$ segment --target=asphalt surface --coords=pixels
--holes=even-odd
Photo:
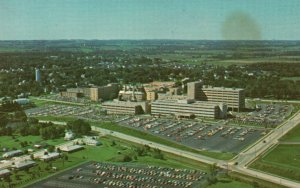
[[[204,172],[193,170],[179,169],[151,166],[132,164],[103,163],[100,162],[89,162],[55,175],[51,177],[28,186],[30,188],[38,188],[42,187],[49,188],[55,188],[59,187],[64,188],[74,188],[78,187],[93,188],[98,188],[132,187],[144,187],[155,188],[159,187],[172,188],[196,188],[206,181],[206,175]]]
[[[288,187],[299,188],[300,186],[300,182],[297,182],[281,178],[274,175],[269,175],[271,174],[264,173],[250,169],[247,168],[247,166],[274,145],[278,144],[280,138],[285,134],[296,126],[300,121],[300,112],[298,111],[297,113],[280,126],[276,128],[269,134],[263,139],[258,142],[252,147],[246,151],[239,154],[236,159],[234,159],[229,167],[229,169],[251,176],[266,180],[275,183],[283,185]],[[238,165],[232,165],[232,163],[238,162]]]
[[[93,130],[97,131],[137,143],[149,145],[151,147],[158,148],[161,150],[198,161],[203,162],[208,164],[212,164],[216,163],[219,167],[227,169],[241,173],[250,176],[272,182],[278,184],[293,188],[300,188],[300,182],[285,179],[269,174],[253,170],[247,168],[248,163],[249,164],[266,151],[274,145],[278,143],[278,139],[281,137],[297,125],[300,121],[300,112],[298,112],[286,121],[280,126],[276,128],[267,135],[262,139],[254,143],[252,147],[244,152],[241,152],[234,160],[228,161],[219,160],[198,154],[188,152],[177,149],[156,143],[134,137],[120,133],[96,127],[93,127]],[[239,165],[233,165],[236,161]]]
[[[263,138],[253,144],[250,148],[245,151],[240,153],[236,158],[230,161],[226,161],[214,159],[209,157],[198,154],[192,153],[166,146],[158,143],[154,143],[149,141],[131,136],[113,131],[108,130],[93,126],[92,129],[99,132],[117,137],[137,143],[144,145],[145,144],[149,145],[150,147],[157,148],[161,150],[198,161],[203,162],[208,164],[212,164],[216,163],[219,167],[230,170],[238,172],[242,174],[279,184],[289,187],[294,188],[300,188],[300,182],[284,179],[280,177],[246,168],[250,163],[265,152],[274,145],[278,143],[278,139],[281,137],[297,125],[300,121],[300,113],[299,111],[287,120],[280,126],[276,128]],[[236,161],[239,165],[233,165]]]
[[[220,152],[225,152],[238,153],[245,148],[256,141],[261,137],[264,130],[260,128],[254,128],[230,126],[218,122],[216,123],[204,123],[192,121],[164,120],[166,119],[155,119],[147,123],[146,121],[152,118],[137,118],[140,119],[138,122],[131,122],[135,118],[130,118],[123,121],[117,123],[124,126],[151,134],[177,143],[197,149],[213,151]],[[208,133],[213,131],[217,132],[210,136],[208,136]],[[153,127],[149,128],[145,128],[152,125]],[[243,132],[247,132],[244,135]]]

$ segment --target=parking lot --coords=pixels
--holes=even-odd
[[[63,97],[59,95],[49,95],[45,96],[41,96],[38,98],[43,99],[45,99],[59,101],[66,102],[70,102],[82,104],[86,104],[92,102],[88,99],[84,98],[77,98]]]
[[[163,167],[145,166],[133,164],[117,164],[107,163],[89,162],[80,166],[56,175],[27,187],[32,188],[38,188],[42,187],[47,188],[97,188],[105,187],[110,188],[120,187],[125,188],[158,188],[162,187],[167,188],[198,188],[206,179],[206,174],[203,172],[195,170],[181,169],[167,168]]]
[[[255,123],[263,126],[267,125],[268,126],[274,127],[279,124],[283,122],[283,120],[291,114],[294,108],[290,105],[270,104],[258,104],[260,105],[256,105],[256,110],[252,112],[245,114],[236,114],[236,118],[231,121],[246,123]]]
[[[49,105],[46,105],[41,107],[33,108],[25,110],[26,115],[30,117],[35,116],[59,116],[57,117],[70,116],[75,117],[83,119],[96,120],[94,121],[103,120],[110,121],[115,117],[104,115],[102,114],[100,109],[92,106],[80,106],[60,105],[53,104]]]
[[[119,120],[117,122],[121,125],[140,130],[147,132],[152,134],[196,149],[217,151],[238,153],[244,148],[254,142],[263,135],[264,130],[259,128],[257,129],[245,127],[240,127],[224,125],[223,123],[207,123],[196,121],[188,121],[169,119],[158,118],[150,117],[152,118],[138,117],[127,117]]]

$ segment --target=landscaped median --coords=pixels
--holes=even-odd
[[[170,141],[167,140],[153,135],[145,132],[133,129],[123,126],[117,125],[116,123],[110,122],[102,122],[100,123],[90,123],[94,126],[95,126],[113,131],[119,132],[128,135],[132,136],[146,140],[157,143],[172,147],[178,149],[190,152],[207,156],[213,158],[221,160],[228,160],[232,159],[235,155],[233,153],[225,152],[216,152],[200,150],[195,149]]]
[[[262,171],[280,176],[286,178],[294,180],[300,180],[300,130],[300,124],[299,124],[291,130],[280,139],[279,145],[278,145],[263,156],[250,165],[250,169],[251,168]]]
[[[273,174],[289,179],[296,180],[300,181],[300,145],[281,145],[281,144],[277,146],[272,150],[262,157],[260,158],[250,165],[250,168],[256,169],[265,172]]]
[[[300,142],[300,123],[295,127],[282,137],[281,136],[280,141],[289,142]]]

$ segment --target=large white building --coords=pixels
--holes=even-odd
[[[239,88],[235,88],[215,87],[206,85],[202,85],[202,82],[190,82],[189,84],[188,82],[187,94],[188,98],[197,100],[213,102],[219,102],[226,103],[228,107],[228,108],[240,110],[245,108],[245,96],[244,89]]]
[[[218,103],[203,101],[197,101],[190,99],[186,99],[188,100],[159,100],[152,102],[151,110],[151,114],[154,115],[173,115],[179,117],[191,117],[193,116],[198,117],[219,118],[226,118],[227,110],[227,106],[223,103]]]
[[[111,101],[103,103],[102,106],[107,112],[107,114],[128,114],[133,115],[138,114],[149,113],[150,109],[148,102],[144,101],[145,102],[139,102],[123,101],[113,100],[115,101]]]

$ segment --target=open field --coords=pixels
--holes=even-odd
[[[300,81],[300,77],[284,77],[280,80],[289,80],[296,81]]]
[[[247,184],[245,183],[232,180],[229,180],[225,181],[227,180],[223,181],[225,180],[221,180],[217,183],[209,186],[206,188],[250,188],[254,187],[249,184]]]
[[[65,104],[73,106],[80,106],[84,105],[80,103],[76,103],[65,101],[46,99],[34,97],[29,97],[30,101],[34,103],[37,107],[46,106],[44,105],[49,105],[54,104],[52,105],[59,104]]]
[[[280,141],[285,141],[296,142],[300,142],[300,125],[299,123],[296,127],[291,130],[285,135],[281,138],[280,137]]]
[[[224,66],[237,65],[242,65],[258,63],[266,63],[264,62],[273,63],[298,63],[300,62],[300,58],[299,56],[291,57],[287,56],[277,57],[272,56],[266,57],[252,57],[242,58],[220,59],[217,54],[225,53],[229,54],[233,52],[232,51],[224,50],[210,50],[198,52],[192,51],[186,50],[188,51],[179,51],[176,53],[166,53],[162,54],[148,55],[148,57],[153,58],[160,58],[164,60],[167,60],[171,61],[178,60],[183,63],[194,64],[206,63],[207,64]]]
[[[273,150],[269,151],[267,154],[260,158],[250,165],[250,168],[252,168],[269,173],[284,177],[285,178],[296,180],[300,180],[300,145],[287,145],[283,144],[285,145],[280,145],[276,146]]]
[[[264,180],[262,180],[258,178],[250,177],[237,172],[229,172],[229,177],[231,177],[231,179],[238,182],[239,183],[244,182],[249,183],[243,186],[246,186],[250,184],[254,186],[250,186],[254,188],[255,187],[272,188],[286,188],[285,186],[274,183],[269,182]],[[221,183],[220,188],[224,188],[222,186],[227,186],[223,184],[223,185]]]

